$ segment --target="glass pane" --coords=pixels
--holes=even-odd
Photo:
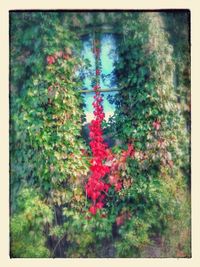
[[[92,50],[92,35],[87,35],[83,37],[83,46],[82,57],[87,60],[88,60],[89,64],[89,65],[86,70],[85,68],[81,74],[82,75],[81,79],[82,78],[84,82],[84,88],[82,89],[91,89],[93,88],[92,83],[92,78],[94,77],[95,73],[95,59],[94,54]]]
[[[117,58],[116,47],[116,42],[114,34],[102,34],[100,39],[100,43],[101,47],[100,51],[101,70],[100,83],[101,88],[106,89],[116,88],[116,81],[113,70],[114,70],[114,62]],[[88,35],[83,37],[83,49],[82,54],[83,58],[88,60],[90,64],[88,68],[83,70],[80,74],[81,78],[84,82],[84,89],[89,90],[93,89],[92,83],[93,77],[95,77],[96,70],[95,69],[95,56],[93,52],[93,48],[92,46],[93,42],[92,35]],[[82,93],[85,101],[85,106],[84,110],[86,115],[87,123],[88,123],[94,118],[92,102],[93,102],[94,93]],[[108,120],[109,116],[113,115],[115,109],[115,105],[108,102],[108,97],[113,97],[117,92],[106,92],[102,93],[103,99],[103,104],[105,115],[105,120]]]
[[[92,93],[84,93],[83,95],[85,103],[84,111],[86,116],[86,123],[88,123],[93,119],[94,119],[93,111],[94,111],[92,104],[94,99],[94,95],[96,94]]]
[[[83,46],[82,57],[87,60],[88,60],[89,64],[88,68],[83,70],[81,74],[81,78],[82,78],[84,84],[84,88],[83,89],[89,90],[93,89],[92,82],[92,78],[94,77],[95,73],[95,58],[92,49],[92,35],[87,35],[83,37]],[[92,104],[94,95],[94,93],[84,93],[82,94],[83,96],[85,105],[84,109],[86,116],[86,121],[87,123],[91,121],[93,118],[93,108]]]
[[[101,49],[100,58],[102,70],[101,71],[100,84],[101,88],[107,89],[116,88],[116,78],[114,74],[114,62],[116,61],[117,57],[116,44],[116,40],[114,34],[108,33],[106,33],[101,35]],[[108,100],[108,97],[113,97],[117,93],[115,92],[104,92],[103,95],[104,102],[103,103],[105,115],[105,117],[106,121],[109,117],[113,115],[115,109],[115,105],[114,104],[110,104]]]
[[[104,33],[106,34],[102,34],[101,39],[101,48],[100,59],[102,68],[100,84],[101,88],[112,88],[116,87],[116,79],[114,73],[114,61],[115,63],[117,57],[116,48],[116,41],[114,35],[109,33]]]

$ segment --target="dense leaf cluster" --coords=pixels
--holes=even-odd
[[[121,191],[124,203],[124,207],[132,213],[132,219],[130,228],[123,227],[120,231],[123,238],[122,243],[118,242],[117,248],[121,256],[127,255],[128,247],[124,253],[128,233],[135,235],[139,238],[146,234],[146,239],[142,240],[148,243],[148,238],[153,234],[157,233],[164,234],[164,232],[169,226],[169,221],[177,220],[181,215],[182,204],[181,201],[184,190],[186,190],[185,183],[189,179],[188,174],[184,172],[185,166],[189,167],[189,142],[187,134],[187,129],[176,98],[173,76],[175,71],[175,67],[172,55],[173,49],[168,41],[164,26],[162,17],[154,13],[141,13],[129,14],[124,17],[123,24],[123,38],[119,46],[119,60],[116,65],[116,70],[119,86],[122,90],[118,94],[114,100],[117,106],[114,118],[111,123],[112,131],[115,126],[115,136],[120,139],[123,143],[134,142],[135,148],[137,153],[135,159],[130,161],[125,170],[133,180],[133,185]],[[145,226],[145,230],[138,233],[133,222],[139,219]],[[132,250],[137,244],[129,247]]]

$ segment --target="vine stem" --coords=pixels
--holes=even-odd
[[[102,192],[103,192],[110,198],[113,196],[110,196],[107,192],[103,190]]]
[[[67,234],[64,234],[58,241],[55,246],[51,254],[51,257],[55,256],[54,255],[54,253],[56,249],[62,240],[65,236]]]
[[[56,209],[54,206],[55,217],[56,225],[58,225],[57,214]],[[60,254],[61,256],[61,252],[60,241],[56,244],[57,245],[55,246],[56,248],[58,243],[59,247]],[[55,249],[54,247],[53,253],[55,250]],[[62,240],[62,239],[61,238],[61,240]]]

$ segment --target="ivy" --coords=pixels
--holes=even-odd
[[[189,74],[184,76],[187,60],[183,55],[184,50],[180,43],[177,47],[170,38],[180,29],[180,22],[176,29],[172,29],[176,19],[170,24],[167,16],[156,12],[86,12],[11,12],[11,19],[10,126],[11,248],[11,257],[140,257],[154,237],[161,237],[174,248],[163,255],[178,257],[181,248],[185,256],[190,255],[188,230],[189,222],[184,216],[190,217],[186,182],[190,179],[187,170],[189,163],[189,143],[185,114],[179,103],[179,96],[188,104],[185,90],[182,96],[182,87],[176,90],[173,76],[176,68],[181,75],[179,85],[189,86]],[[87,66],[90,62],[83,62],[80,56],[81,46],[79,34],[91,25],[95,27],[102,24],[111,24],[119,34],[118,51],[119,55],[115,68],[118,84],[121,89],[113,100],[116,106],[115,114],[108,123],[103,121],[104,115],[100,104],[102,100],[96,87],[97,100],[95,112],[96,118],[90,127],[91,149],[87,147],[81,133],[84,117],[83,108],[84,104],[79,90],[82,86],[82,82],[77,75],[78,70]],[[102,179],[104,185],[109,185],[104,191],[101,182],[94,180],[102,187],[100,191],[105,198],[102,204],[96,210],[96,199],[94,187],[88,187],[94,174]],[[115,137],[117,145],[108,149],[103,141],[103,129]],[[98,80],[101,69],[100,62],[97,62],[95,86]],[[98,59],[101,51],[97,45],[93,51]],[[96,156],[99,165],[107,170],[102,174],[102,168],[96,170]],[[97,143],[102,149],[103,156],[98,157]],[[182,228],[177,230],[178,223],[182,221]],[[179,231],[187,232],[184,237]],[[167,30],[173,35],[168,37]],[[96,137],[100,142],[95,143]]]

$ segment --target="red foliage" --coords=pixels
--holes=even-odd
[[[119,226],[123,225],[126,220],[131,218],[131,213],[126,211],[126,212],[121,213],[116,219],[116,223],[118,227]]]
[[[95,118],[91,122],[89,129],[90,145],[92,153],[92,158],[90,162],[91,164],[90,168],[91,174],[85,187],[87,195],[92,201],[89,211],[91,214],[95,215],[98,209],[104,208],[106,195],[110,187],[113,185],[116,192],[120,191],[122,188],[122,182],[120,179],[120,170],[125,166],[127,157],[133,157],[135,153],[133,146],[130,143],[128,146],[128,150],[122,152],[121,156],[116,157],[111,151],[108,147],[103,138],[102,122],[105,116],[103,109],[102,102],[103,100],[101,96],[99,91],[100,87],[98,83],[93,87],[95,92],[94,101],[93,100],[94,114]],[[93,51],[96,57],[99,57],[100,49],[96,47]],[[100,75],[100,70],[96,68],[96,76]],[[109,174],[112,174],[108,177],[109,183],[107,183],[105,179]],[[95,44],[99,44],[96,41]]]
[[[160,129],[161,123],[159,120],[157,120],[153,122],[153,127],[158,131]]]
[[[94,216],[96,213],[96,208],[93,204],[89,209],[89,210]]]
[[[126,162],[128,157],[134,157],[135,151],[132,144],[128,144],[128,150],[124,151],[119,155],[114,155],[104,142],[103,137],[102,138],[103,133],[101,123],[104,117],[102,114],[103,110],[98,108],[102,100],[100,97],[96,97],[94,103],[96,118],[91,122],[90,129],[90,135],[89,133],[91,139],[90,144],[93,156],[90,163],[91,163],[90,169],[91,171],[91,175],[86,186],[87,196],[92,199],[92,203],[89,211],[94,215],[98,209],[103,209],[105,202],[106,194],[111,186],[114,186],[115,191],[117,192],[121,190],[123,185],[120,175],[121,170],[126,169]],[[105,183],[105,177],[108,176],[109,183]],[[97,85],[96,90],[97,96],[100,96],[98,91],[97,91],[99,87]]]
[[[47,57],[47,64],[51,65],[51,64],[55,63],[55,59],[54,56],[50,55],[48,56]]]
[[[96,71],[96,75],[100,75],[100,70],[98,68]]]
[[[103,109],[102,102],[103,100],[98,89],[101,87],[97,84],[93,87],[95,93],[93,105],[94,109],[94,113],[95,119],[91,121],[91,125],[89,127],[90,131],[89,135],[90,139],[90,145],[92,153],[91,166],[90,165],[91,174],[86,185],[86,192],[88,197],[92,199],[92,204],[88,210],[95,216],[97,209],[102,209],[104,205],[105,193],[108,192],[110,185],[105,182],[104,177],[110,172],[110,168],[104,164],[107,157],[107,145],[104,141],[103,137],[102,122],[105,116]],[[96,56],[99,56],[100,51],[99,48],[94,48],[94,52]],[[96,75],[100,75],[100,70],[96,68]]]
[[[68,60],[70,57],[70,55],[66,53],[65,53],[62,51],[58,51],[56,52],[52,55],[48,55],[47,58],[47,64],[50,65],[54,64],[58,58],[62,58],[66,60]]]
[[[63,58],[66,60],[68,60],[70,56],[69,55],[65,53],[64,55],[63,53]]]
[[[107,160],[109,160],[110,170],[109,181],[111,185],[113,185],[116,192],[120,191],[122,188],[122,181],[120,175],[121,170],[127,169],[126,168],[126,162],[128,157],[134,157],[135,153],[135,151],[132,144],[128,144],[128,148],[125,152],[124,150],[120,155],[113,155],[110,150],[109,153],[109,157],[108,155]]]
[[[125,219],[124,216],[119,216],[116,218],[116,222],[117,226],[119,226],[123,224]]]
[[[91,140],[90,145],[92,152],[92,156],[90,169],[91,171],[91,175],[86,186],[87,196],[91,198],[93,202],[89,210],[93,215],[96,214],[97,209],[102,209],[104,205],[103,201],[105,197],[105,192],[107,192],[109,188],[109,184],[107,184],[103,178],[110,172],[110,168],[103,163],[107,157],[107,144],[104,142],[103,137],[102,122],[105,116],[103,112],[102,102],[102,98],[99,91],[98,92],[99,87],[98,85],[94,86],[95,95],[93,104],[94,110],[95,119],[91,123],[89,127],[90,131],[89,135]]]
[[[99,58],[100,54],[100,49],[96,47],[96,48],[93,49],[93,51],[96,57]]]
[[[93,101],[95,119],[91,123],[89,127],[90,131],[89,135],[91,140],[90,145],[92,152],[91,167],[90,165],[91,174],[86,185],[86,190],[87,196],[92,199],[92,203],[89,209],[90,213],[95,215],[98,209],[103,209],[105,202],[106,194],[111,186],[113,185],[116,192],[120,191],[122,188],[122,182],[120,179],[120,170],[126,167],[126,161],[128,157],[134,157],[135,151],[132,144],[128,144],[128,149],[120,154],[122,155],[114,155],[111,151],[107,146],[103,139],[102,122],[105,116],[103,112],[102,102],[102,98],[99,91],[99,84],[93,87],[95,92],[94,103]],[[108,174],[109,183],[106,183],[105,178]]]
[[[63,51],[58,51],[56,52],[55,52],[54,56],[57,60],[57,58],[62,58],[63,56]]]

